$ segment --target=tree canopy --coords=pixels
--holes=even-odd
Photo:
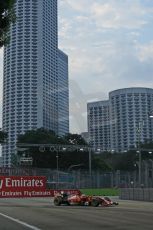
[[[28,131],[26,133],[18,137],[18,143],[44,144],[52,144],[71,145],[75,147],[81,145],[80,149],[73,150],[69,149],[58,153],[58,158],[60,169],[66,170],[72,165],[80,165],[80,169],[88,169],[89,165],[89,153],[87,149],[83,150],[82,146],[88,145],[87,144],[81,135],[75,134],[70,133],[62,137],[57,136],[53,131],[46,130],[42,128]],[[92,154],[92,170],[110,171],[114,170],[129,171],[136,170],[135,166],[139,159],[136,150],[134,150],[124,153],[110,153]],[[29,147],[26,153],[33,158],[33,167],[51,168],[56,169],[57,159],[57,151],[51,151],[49,147],[45,147],[45,151],[40,151],[39,147]],[[153,154],[146,152],[141,151],[143,161],[152,158],[153,158]],[[148,142],[143,147],[153,148],[153,143]],[[24,152],[22,151],[17,153],[20,155]],[[27,147],[22,147],[25,148]]]
[[[0,47],[1,47],[7,43],[8,39],[7,32],[10,25],[15,19],[15,15],[13,11],[13,4],[14,4],[16,0],[0,0]]]
[[[81,135],[68,133],[68,134],[62,137],[57,136],[53,131],[46,130],[42,128],[39,129],[27,131],[24,135],[19,135],[18,140],[18,144],[22,143],[22,144],[26,143],[37,144],[57,144],[73,146],[81,146],[79,150],[79,148],[73,150],[69,149],[69,150],[65,149],[65,151],[61,152],[52,151],[51,152],[49,147],[45,147],[45,151],[40,151],[39,147],[32,147],[28,148],[25,152],[25,156],[26,155],[33,158],[33,167],[48,168],[56,169],[57,165],[57,156],[58,158],[59,168],[63,170],[68,170],[66,169],[73,167],[71,166],[78,165],[77,169],[84,169],[88,170],[89,166],[89,153],[87,150],[83,150],[82,146],[87,146],[88,148],[87,144]],[[107,171],[111,169],[105,162],[105,161],[98,156],[92,154],[92,169],[95,170],[100,170]],[[24,153],[19,151],[18,156],[23,154]],[[26,149],[26,144],[24,148]]]
[[[43,129],[45,128],[39,128],[41,129],[34,130],[30,130],[28,131],[24,134],[18,136],[18,143],[28,143],[39,144],[37,143],[42,144],[49,144],[47,143],[54,144],[59,144],[64,142],[63,138],[58,137],[55,133],[55,132],[47,130]]]
[[[76,134],[72,134],[70,133],[64,136],[65,141],[69,144],[76,145],[87,145],[86,141],[81,137],[83,136]]]
[[[54,144],[71,145],[79,145],[81,146],[86,144],[85,140],[80,136],[82,135],[74,134],[70,134],[70,133],[62,137],[57,136],[53,131],[46,130],[42,128],[40,128],[40,129],[27,131],[25,134],[21,135],[18,136],[18,144],[22,143],[41,144]],[[57,151],[50,151],[50,148],[45,147],[45,151],[40,151],[39,147],[30,147],[29,149],[28,147],[27,155],[32,157],[33,159],[33,166],[36,167],[52,168],[56,168],[57,155]],[[58,157],[59,163],[61,169],[66,169],[71,165],[77,164],[81,164],[83,169],[84,168],[88,168],[88,164],[89,158],[88,153],[87,151],[83,151],[73,150],[70,149],[65,151],[58,153]],[[18,155],[22,154],[22,150],[21,153],[19,150]]]

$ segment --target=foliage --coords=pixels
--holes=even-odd
[[[60,137],[56,135],[53,131],[46,130],[42,128],[40,128],[40,129],[27,131],[25,134],[21,135],[18,136],[18,143],[22,143],[41,144],[54,144],[71,145],[75,144],[76,145],[83,145],[85,144],[84,140],[80,135],[76,134],[69,134],[64,137]],[[46,148],[44,152],[41,152],[38,147],[30,147],[26,153],[29,156],[33,157],[33,166],[35,167],[50,168],[56,169],[57,165],[57,152],[55,151],[50,151],[50,147]],[[83,151],[73,151],[69,150],[69,151],[58,152],[58,160],[60,169],[67,169],[71,165],[81,164],[81,168],[88,168],[88,163],[89,159],[88,154],[90,153]],[[20,155],[24,152],[20,151],[22,152],[18,152],[18,155]]]
[[[135,165],[134,167],[136,160],[137,162],[137,156],[135,152],[128,152],[126,153],[121,153],[118,158],[118,162],[117,160],[115,167],[113,168],[116,170],[127,171],[131,171],[135,170]]]
[[[110,168],[115,171],[117,170],[126,171],[132,171],[136,170],[137,163],[139,160],[139,152],[138,154],[136,150],[132,150],[127,152],[121,153],[108,153],[100,154],[101,159],[108,165],[109,165]],[[141,146],[142,149],[144,149],[146,150],[144,151],[141,150],[141,154],[142,160],[153,159],[153,154],[149,152],[150,149],[153,149],[153,142],[148,142],[142,145]],[[148,152],[147,150],[148,147]]]
[[[7,32],[9,27],[11,23],[15,21],[15,15],[13,9],[13,4],[14,4],[16,0],[0,0],[0,47],[1,47],[6,44],[7,44],[8,40]]]
[[[92,164],[92,169],[95,170],[107,171],[111,171],[112,170],[111,166],[104,161],[101,156],[97,155],[93,155]]]
[[[135,170],[135,164],[138,159],[138,157],[136,153],[136,151],[130,151],[126,153],[109,153],[101,154],[101,157],[107,165],[109,165],[110,168],[114,171],[119,170],[126,171],[130,171]]]
[[[54,144],[60,144],[64,143],[64,139],[59,137],[55,134],[55,132],[47,130],[43,129],[45,128],[39,128],[41,129],[27,131],[26,133],[18,136],[18,143],[28,143],[39,144],[37,143],[42,144],[49,144],[47,143]]]
[[[143,148],[146,149],[153,149],[153,142],[151,141],[147,141],[142,144],[141,145],[142,150]]]
[[[136,163],[139,159],[139,154],[134,151],[130,151],[126,153],[112,153],[92,154],[92,170],[111,171],[121,170],[122,171],[132,171],[136,169]],[[88,145],[84,140],[81,135],[75,134],[70,134],[70,133],[65,136],[61,137],[57,136],[53,131],[46,130],[42,128],[39,129],[28,131],[25,134],[18,137],[18,143],[46,144],[51,144],[74,145]],[[77,169],[89,169],[89,151],[71,151],[70,148],[68,152],[68,150],[58,153],[58,158],[59,168],[63,170],[68,169],[71,165],[75,165],[82,164]],[[45,148],[45,152],[41,152],[38,147],[32,147],[27,150],[27,155],[33,157],[33,166],[38,167],[51,168],[56,169],[57,165],[57,151],[50,151],[49,147]],[[147,152],[142,152],[142,160],[153,158],[153,153],[152,155]],[[153,143],[148,143],[141,147],[146,148],[146,147],[153,148]],[[24,152],[18,152],[19,155]]]
[[[34,167],[47,168],[57,169],[57,156],[58,158],[58,166],[60,170],[68,170],[69,167],[73,165],[77,165],[80,164],[82,165],[78,168],[76,169],[87,169],[88,167],[88,153],[86,152],[79,152],[73,151],[75,152],[70,152],[64,151],[66,152],[59,152],[57,155],[57,152],[50,152],[49,150],[42,153],[43,152],[39,152],[39,150],[33,149],[31,155],[33,158],[33,165]]]
[[[71,133],[68,134],[64,137],[68,144],[79,145],[87,145],[87,144],[84,139],[83,139],[81,135],[75,134],[69,134]]]

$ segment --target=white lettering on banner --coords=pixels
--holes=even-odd
[[[10,182],[11,179],[9,178],[5,178],[5,186],[7,187],[11,187]]]
[[[2,196],[4,197],[9,196],[13,197],[14,196],[22,196],[22,192],[16,192],[18,191],[14,192],[8,191],[9,192],[3,191],[2,192]]]
[[[46,189],[46,177],[44,176],[0,176],[0,198],[7,198],[12,197],[10,198],[21,197],[39,197],[53,196],[53,191],[47,190]]]
[[[32,196],[31,191],[24,191],[24,196],[27,196],[31,197]]]
[[[43,181],[44,180],[39,180],[31,179],[33,180],[27,179],[22,179],[24,178],[18,179],[5,178],[5,186],[8,187],[42,187],[44,186]],[[0,189],[2,188],[3,184],[3,180],[0,180]]]
[[[45,196],[50,195],[50,192],[48,191],[32,191],[32,195],[35,196]]]
[[[2,188],[3,184],[3,180],[0,180],[0,190]]]
[[[51,194],[51,192],[49,191],[24,191],[23,195],[24,193],[24,196],[30,196],[28,197],[35,196],[50,196]]]

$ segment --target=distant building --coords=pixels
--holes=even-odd
[[[0,167],[4,166],[3,165],[3,160],[1,155],[0,157]]]
[[[153,89],[145,88],[124,88],[126,89],[121,89],[113,91],[109,93],[110,107],[110,119],[111,123],[110,127],[111,137],[111,149],[118,151],[123,151],[131,148],[136,147],[140,137],[140,142],[144,142],[146,140],[153,140],[153,125],[152,121],[149,117],[149,114],[153,107]]]
[[[96,102],[88,103],[87,107],[88,121],[88,129],[90,145],[96,150],[103,151],[109,151],[110,149],[110,126],[109,101],[98,101],[100,102]]]
[[[152,110],[153,106],[153,89],[145,88],[141,88],[128,88],[116,90],[109,93],[109,101],[102,101],[98,102],[88,103],[88,130],[91,144],[95,149],[99,148],[103,151],[112,150],[110,151],[122,152],[126,151],[137,146],[139,142],[143,142],[147,140],[153,141],[153,121],[150,119],[149,114]],[[104,110],[104,103],[105,105],[105,113]]]
[[[65,135],[65,134],[69,133],[69,92],[68,73],[68,57],[65,53],[60,50],[58,50],[58,135],[61,136]]]

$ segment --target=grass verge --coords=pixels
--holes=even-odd
[[[119,189],[115,188],[100,188],[96,189],[80,189],[81,193],[88,195],[92,195],[103,196],[118,196],[119,194]]]

